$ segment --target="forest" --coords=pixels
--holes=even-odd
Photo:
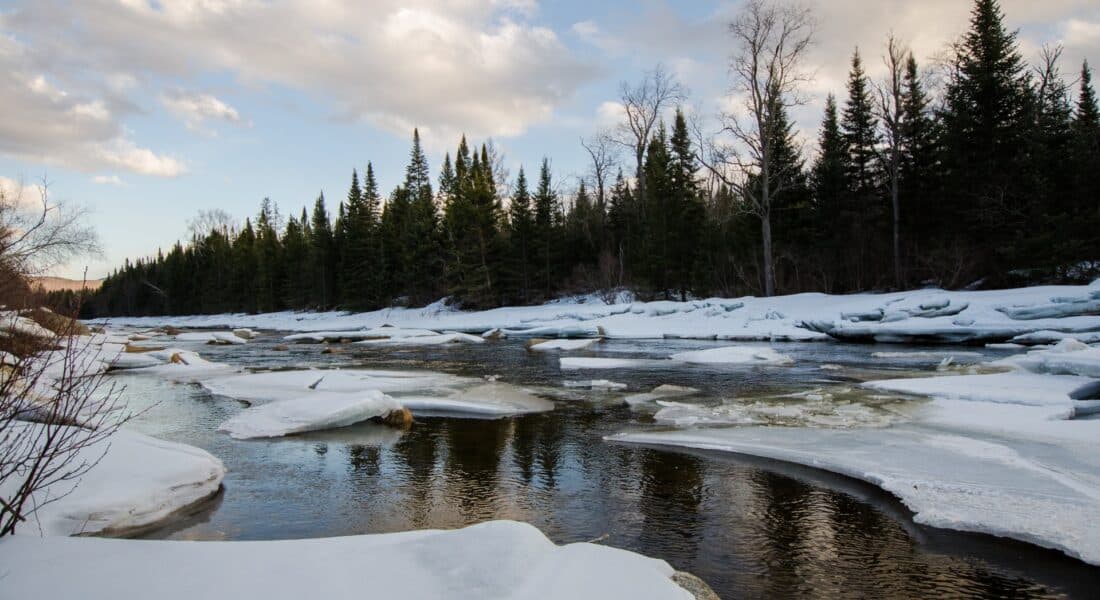
[[[622,85],[623,125],[582,140],[591,171],[564,184],[555,178],[549,158],[512,178],[491,143],[472,144],[463,138],[433,176],[416,130],[403,183],[384,196],[371,164],[352,170],[347,195],[335,201],[322,195],[298,213],[283,214],[275,203],[264,198],[257,214],[240,225],[213,212],[196,221],[191,239],[121,266],[82,304],[83,317],[343,309],[356,311],[426,304],[446,297],[453,306],[472,309],[543,302],[566,294],[597,293],[608,299],[627,289],[644,298],[688,299],[693,297],[784,294],[812,291],[835,293],[930,286],[994,288],[1044,282],[1080,282],[1100,275],[1100,113],[1088,63],[1062,71],[1059,47],[1044,47],[1035,65],[1026,62],[997,0],[975,0],[968,29],[943,59],[924,66],[897,39],[884,40],[886,73],[880,80],[869,77],[859,48],[853,51],[846,89],[827,98],[815,143],[805,148],[789,114],[801,103],[797,79],[749,72],[744,54],[733,62],[733,87],[756,99],[745,115],[722,115],[718,133],[711,133],[686,110],[687,95],[676,79],[658,66],[639,83]],[[793,65],[812,34],[808,13],[784,14],[792,26],[777,33],[750,13],[730,28],[735,45],[754,35],[795,35],[783,47]]]

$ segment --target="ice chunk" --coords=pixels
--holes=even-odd
[[[583,388],[607,390],[622,390],[628,387],[626,384],[615,382],[604,379],[598,379],[594,380],[572,381],[564,381],[564,386],[571,388]]]
[[[637,405],[664,399],[688,396],[699,393],[699,390],[694,388],[667,384],[663,384],[655,388],[649,392],[630,395],[624,399],[627,404],[633,405]]]
[[[427,392],[448,394],[480,380],[427,371],[399,371],[347,369],[333,370],[301,370],[252,373],[212,379],[201,382],[202,386],[212,394],[231,398],[254,404],[294,399],[309,391],[357,393],[373,389],[390,395],[397,392]]]
[[[1100,378],[1100,348],[1091,347],[1073,339],[1064,339],[1052,348],[1044,350],[1035,350],[1025,355],[1007,358],[997,363],[1012,365],[1036,373],[1046,373],[1066,375],[1076,375],[1096,378]]]
[[[671,356],[671,360],[692,364],[740,364],[781,365],[792,364],[793,360],[769,347],[745,346],[731,346],[697,351],[678,353]]]
[[[553,402],[539,397],[527,390],[507,384],[492,382],[446,395],[412,395],[396,397],[401,403],[415,414],[466,414],[474,416],[499,417],[549,411],[554,409]]]
[[[1084,377],[1061,375],[1041,375],[1032,373],[1014,372],[979,375],[966,375],[873,381],[862,384],[867,388],[879,390],[941,398],[972,401],[1042,406],[1047,405],[1071,406],[1074,398],[1079,390],[1093,385],[1093,381]]]
[[[672,366],[674,362],[666,360],[622,358],[582,357],[563,357],[559,359],[561,369],[628,369],[662,367]]]
[[[200,449],[123,430],[79,450],[71,465],[76,466],[83,462],[95,465],[75,482],[60,482],[41,491],[37,498],[40,503],[48,497],[51,501],[41,506],[32,517],[17,530],[21,533],[53,535],[67,535],[95,533],[117,534],[152,525],[180,510],[216,493],[226,471],[221,461]],[[21,485],[22,477],[15,475],[0,483],[0,496],[7,498],[13,486]],[[44,428],[38,424],[14,423],[12,427]],[[56,427],[62,433],[68,427]]]
[[[599,338],[589,338],[585,339],[560,339],[540,342],[533,344],[528,347],[529,350],[540,352],[553,351],[569,351],[587,348],[601,341]]]
[[[343,427],[377,417],[382,417],[403,407],[392,398],[377,390],[368,390],[356,393],[318,392],[304,394],[299,397],[248,408],[222,424],[218,429],[237,439],[263,438],[278,437],[303,432]]]
[[[237,345],[246,344],[247,340],[237,336],[231,332],[184,332],[175,336],[175,341],[186,342],[200,342],[209,344],[228,345]]]
[[[435,335],[419,335],[367,340],[355,342],[359,345],[391,345],[414,346],[437,346],[455,344],[478,344],[485,343],[485,338],[479,336],[455,332],[437,334]]]

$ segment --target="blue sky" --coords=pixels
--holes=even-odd
[[[126,257],[148,255],[186,236],[187,222],[201,209],[222,208],[243,221],[266,195],[295,214],[322,190],[332,205],[345,195],[351,170],[372,161],[386,192],[401,180],[413,126],[420,126],[434,169],[463,131],[476,143],[492,137],[513,176],[521,163],[533,171],[543,156],[551,156],[557,180],[566,192],[587,169],[577,138],[614,125],[619,81],[634,81],[660,61],[690,88],[692,109],[706,121],[729,103],[725,65],[731,52],[724,29],[740,3],[705,0],[682,2],[642,1],[431,0],[348,2],[329,0],[29,0],[0,2],[0,65],[9,83],[0,92],[0,183],[10,190],[48,176],[52,199],[90,208],[104,254],[56,269],[58,275],[101,277]],[[969,3],[962,0],[822,1],[811,2],[820,24],[810,66],[817,76],[807,89],[811,102],[796,115],[804,137],[813,140],[825,93],[842,91],[849,53],[859,44],[874,76],[887,32],[894,31],[926,65],[965,28]],[[1100,7],[1084,0],[1003,1],[1010,25],[1020,28],[1023,53],[1031,59],[1044,42],[1066,46],[1064,69],[1071,76],[1085,56],[1100,64]]]

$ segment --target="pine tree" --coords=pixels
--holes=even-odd
[[[314,274],[314,284],[311,303],[322,311],[330,308],[335,299],[335,267],[334,240],[333,231],[325,205],[324,196],[322,191],[315,202],[311,218],[311,236],[310,241],[312,270]]]
[[[840,264],[846,243],[847,226],[844,222],[845,204],[848,191],[847,168],[848,162],[847,145],[840,130],[835,97],[830,94],[826,100],[825,112],[818,141],[818,154],[811,171],[811,180],[814,202],[815,240],[821,247],[823,256],[820,267],[823,273],[823,285],[826,291],[838,291],[836,265]]]
[[[687,299],[687,293],[693,288],[691,280],[699,250],[698,235],[705,218],[704,209],[697,180],[698,166],[683,112],[678,108],[675,114],[672,134],[669,144],[671,155],[669,164],[671,185],[671,193],[669,210],[670,238],[670,283],[678,289],[682,301]]]
[[[309,241],[304,235],[300,223],[297,218],[291,216],[288,220],[283,236],[283,257],[282,261],[283,273],[283,283],[281,293],[283,306],[297,310],[309,308],[310,295],[312,286],[312,276]]]
[[[531,210],[531,200],[526,177],[523,168],[520,168],[509,207],[509,266],[508,270],[512,295],[519,302],[525,304],[529,302],[531,297],[532,278],[535,268],[532,260],[534,255],[533,241],[534,231],[534,220]]]
[[[1028,144],[1033,106],[1025,65],[1020,55],[1015,33],[1006,29],[999,3],[995,0],[975,0],[969,30],[958,44],[946,87],[944,107],[940,115],[943,126],[943,161],[946,222],[952,224],[955,243],[971,246],[967,253],[973,262],[1000,271],[1015,262],[1012,244],[1027,225],[1021,218],[1031,212],[1026,205],[1033,200],[1034,187],[1029,185]]]
[[[936,125],[930,114],[929,106],[930,101],[925,91],[916,60],[911,53],[906,63],[903,91],[903,117],[901,123],[901,195],[902,213],[907,215],[908,230],[905,238],[911,248],[909,254],[919,256],[925,248],[921,247],[921,240],[927,246],[938,240],[945,225],[939,218],[942,207],[939,201],[939,174],[937,166],[937,138]]]
[[[870,274],[874,271],[873,258],[881,253],[876,251],[880,245],[881,232],[885,231],[884,207],[878,198],[879,167],[876,158],[876,147],[880,141],[873,112],[870,85],[863,69],[860,54],[857,48],[853,55],[847,88],[848,96],[841,119],[841,128],[847,149],[846,174],[849,196],[841,216],[850,227],[847,234],[853,245],[849,270],[850,283],[857,289],[862,289],[873,283]]]
[[[421,146],[418,130],[414,129],[413,146],[410,152],[410,162],[406,170],[404,188],[409,200],[409,214],[403,245],[408,257],[408,270],[405,276],[410,298],[414,303],[426,303],[438,298],[441,288],[441,252],[439,234],[439,215],[431,185],[429,167]]]
[[[1091,213],[1093,223],[1100,226],[1100,109],[1092,82],[1091,72],[1087,60],[1082,67],[1079,84],[1079,91],[1073,117],[1073,137],[1074,141],[1073,160],[1075,177],[1074,194],[1075,199],[1073,213],[1078,216],[1087,218]]]
[[[544,158],[541,165],[539,179],[534,198],[534,233],[532,237],[536,267],[534,281],[535,289],[540,289],[544,298],[551,298],[556,288],[560,250],[558,243],[560,206],[558,196],[552,186],[550,165],[549,160]]]
[[[278,208],[266,197],[262,202],[260,212],[257,218],[255,249],[256,261],[255,280],[256,311],[271,312],[280,309],[280,293],[282,285],[280,278],[282,274],[280,241],[277,232],[279,220]]]

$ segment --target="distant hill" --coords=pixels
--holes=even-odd
[[[88,280],[87,282],[59,277],[45,276],[32,278],[32,285],[36,287],[40,287],[49,292],[65,290],[79,291],[83,286],[92,291],[96,290],[101,286],[103,279]]]

